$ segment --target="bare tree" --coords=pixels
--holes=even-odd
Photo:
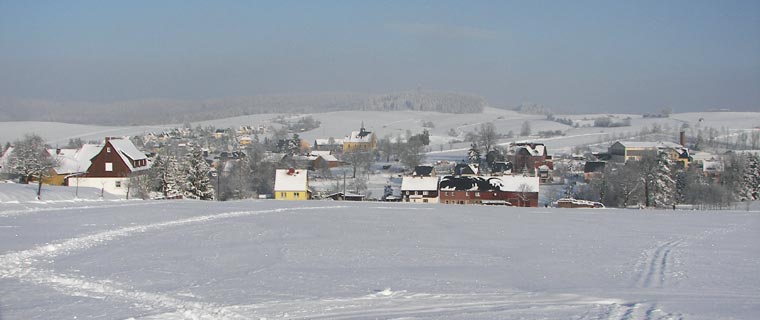
[[[525,183],[523,183],[518,186],[518,195],[520,202],[517,206],[526,206],[526,204],[530,205],[530,199],[529,194],[533,192],[533,187]]]
[[[411,142],[405,144],[405,148],[402,149],[400,155],[400,160],[407,168],[412,169],[421,164],[425,160],[424,147],[421,143]]]
[[[484,153],[491,151],[499,136],[492,122],[487,122],[482,124],[478,129],[476,134],[479,145],[484,148]]]
[[[20,175],[23,183],[28,183],[36,176],[38,180],[38,184],[37,198],[40,199],[42,180],[51,173],[52,169],[58,165],[58,161],[46,151],[46,146],[43,139],[39,135],[33,134],[27,134],[20,140],[15,141],[15,146],[8,158],[8,172]]]

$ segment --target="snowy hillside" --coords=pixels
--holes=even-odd
[[[17,204],[0,203],[0,319],[20,319],[424,319],[754,319],[760,311],[760,211],[687,212],[679,211],[559,209],[331,202],[285,202],[271,201],[225,202],[169,201],[159,202],[29,203],[21,209]]]
[[[447,113],[420,111],[346,111],[291,115],[261,114],[197,122],[192,122],[192,126],[213,126],[217,128],[237,128],[244,125],[256,126],[273,126],[273,118],[280,116],[293,120],[310,115],[322,125],[316,129],[298,133],[301,138],[311,143],[318,138],[326,139],[330,137],[341,139],[364,124],[367,129],[377,134],[378,138],[404,136],[409,129],[412,133],[422,133],[424,122],[432,122],[435,128],[428,128],[431,134],[429,159],[450,158],[462,158],[470,143],[463,142],[466,133],[476,131],[483,123],[492,122],[498,134],[507,135],[511,130],[516,136],[499,140],[499,144],[506,145],[514,141],[525,140],[540,141],[546,144],[550,153],[570,153],[575,146],[587,146],[603,151],[617,139],[637,135],[644,129],[658,126],[664,130],[657,138],[677,142],[679,129],[684,125],[688,126],[687,135],[693,135],[696,128],[713,128],[723,135],[723,128],[733,137],[743,130],[749,130],[760,126],[760,112],[707,112],[674,114],[669,118],[643,118],[639,115],[609,115],[618,120],[631,117],[631,125],[622,127],[591,127],[595,118],[609,116],[605,114],[571,115],[554,115],[558,118],[567,118],[579,124],[578,128],[549,120],[545,116],[523,114],[508,110],[485,107],[482,113],[451,114]],[[183,124],[170,124],[154,126],[132,126],[114,127],[79,125],[43,122],[0,122],[0,142],[9,142],[22,137],[24,133],[36,132],[54,146],[63,146],[72,138],[100,141],[106,136],[141,135],[151,132],[159,132],[164,129],[179,127]],[[537,132],[561,130],[564,135],[547,138],[538,137]],[[532,136],[519,136],[521,126],[526,121],[531,125]]]

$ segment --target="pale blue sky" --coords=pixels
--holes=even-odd
[[[198,99],[276,93],[337,91],[384,92],[422,88],[432,90],[466,92],[483,96],[495,105],[517,105],[527,101],[569,111],[647,111],[669,106],[681,111],[722,107],[745,110],[760,110],[760,1],[304,1],[0,1],[0,96],[62,100],[108,101],[145,98]]]

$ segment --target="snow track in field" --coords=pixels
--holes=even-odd
[[[635,286],[639,288],[663,288],[667,282],[673,260],[671,256],[674,250],[683,243],[684,239],[678,239],[665,242],[652,249],[645,251],[645,257],[639,264],[644,266],[639,268],[635,281]]]
[[[141,206],[150,205],[154,203],[139,201],[141,202],[134,201],[136,202],[123,203],[127,200],[79,200],[77,201],[62,201],[44,202],[47,203],[81,203],[84,205],[78,206],[50,207],[32,207],[20,209],[8,210],[0,212],[0,217],[9,217],[27,214],[72,210],[78,210],[95,209],[99,210],[111,208],[117,208],[135,206]],[[110,204],[88,205],[92,203],[102,203],[106,201],[109,202],[116,202],[119,204]]]
[[[606,319],[611,310],[616,310],[617,301],[600,299],[568,294],[506,293],[480,294],[443,294],[411,293],[404,291],[393,292],[387,289],[381,292],[353,298],[345,298],[284,301],[273,301],[251,305],[228,307],[229,311],[237,314],[254,315],[259,318],[314,319],[379,319],[418,318],[435,319],[443,317],[468,319],[512,316],[519,318],[544,318],[553,315],[559,317],[571,313],[587,315],[582,319]],[[141,319],[183,319],[183,314],[178,311],[169,313],[146,316]]]
[[[182,318],[201,319],[243,319],[218,305],[188,301],[159,294],[132,290],[127,286],[108,280],[91,280],[81,277],[61,275],[38,267],[42,260],[51,261],[56,257],[83,251],[119,239],[142,233],[180,226],[231,218],[281,212],[342,208],[342,206],[331,207],[317,207],[287,208],[253,211],[237,211],[189,218],[110,230],[65,240],[31,249],[8,253],[0,256],[0,279],[15,279],[40,285],[47,285],[58,291],[69,295],[103,299],[112,298],[129,301],[148,310],[166,309],[181,313]],[[73,209],[82,209],[85,207],[77,207]]]

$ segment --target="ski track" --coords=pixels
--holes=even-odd
[[[665,242],[655,247],[644,252],[646,258],[638,263],[643,266],[643,270],[637,273],[633,286],[640,288],[662,288],[667,284],[669,270],[672,264],[671,257],[672,251],[683,243],[684,239],[678,239]]]
[[[605,319],[610,320],[683,320],[684,316],[681,314],[667,313],[662,311],[657,304],[643,302],[638,303],[620,304],[613,305],[609,313]]]
[[[475,317],[492,314],[526,317],[556,314],[585,314],[581,319],[634,320],[642,319],[647,320],[683,319],[682,315],[663,313],[655,303],[626,303],[619,300],[602,299],[569,294],[518,293],[470,294],[430,294],[422,293],[410,294],[405,291],[393,292],[389,289],[360,297],[314,300],[271,301],[252,305],[226,306],[208,302],[189,300],[179,293],[174,295],[141,291],[124,284],[107,279],[88,278],[83,275],[63,275],[44,269],[40,265],[50,265],[56,257],[73,254],[135,235],[170,228],[218,220],[272,213],[347,208],[345,206],[318,206],[312,207],[227,212],[108,230],[63,240],[29,249],[0,255],[0,279],[12,279],[49,287],[66,295],[88,297],[93,299],[126,301],[148,312],[137,317],[144,319],[248,319],[255,315],[266,318],[313,319],[366,319],[412,317],[434,318],[454,315]],[[666,283],[672,250],[682,244],[683,238],[665,242],[645,252],[646,257],[637,265],[644,265],[635,282],[638,288],[662,288]],[[82,206],[67,209],[87,209],[104,207]],[[65,210],[68,208],[45,208],[39,211]]]
[[[585,319],[606,319],[607,311],[615,306],[619,301],[593,298],[567,294],[504,293],[482,294],[433,294],[421,293],[411,294],[404,291],[392,292],[387,289],[378,294],[372,294],[360,297],[316,300],[274,301],[251,305],[231,307],[229,309],[237,314],[256,315],[261,318],[314,319],[381,319],[406,318],[433,318],[459,316],[482,318],[497,314],[500,318],[510,314],[521,318],[544,317],[548,314],[586,313]],[[179,319],[183,317],[180,311],[146,316],[141,319]]]
[[[83,277],[77,277],[61,275],[36,267],[42,260],[52,262],[53,258],[86,250],[116,240],[142,233],[180,226],[231,218],[271,213],[324,209],[346,208],[343,206],[288,208],[252,211],[237,211],[189,218],[110,230],[68,239],[27,250],[13,252],[0,255],[0,279],[16,279],[20,281],[49,286],[60,292],[70,295],[104,299],[113,298],[131,301],[149,310],[156,308],[175,310],[183,315],[182,318],[199,319],[244,319],[224,308],[213,304],[185,301],[181,299],[155,293],[136,291],[126,286],[110,280],[88,280]]]
[[[277,301],[245,306],[225,306],[209,302],[193,301],[178,293],[174,295],[141,291],[113,280],[89,278],[83,275],[63,275],[41,267],[51,264],[55,258],[80,252],[135,235],[169,228],[218,220],[271,213],[345,208],[345,206],[287,208],[255,211],[237,211],[108,230],[63,240],[29,249],[0,255],[0,279],[16,279],[20,281],[49,287],[63,294],[103,300],[127,301],[147,312],[138,318],[151,319],[248,319],[255,315],[301,319],[363,319],[392,318],[404,316],[433,317],[457,315],[500,314],[528,314],[539,315],[552,312],[591,313],[603,314],[618,302],[574,295],[555,295],[526,293],[510,294],[408,294],[404,291],[393,292],[388,289],[362,297],[316,300]],[[67,208],[45,208],[41,211],[63,210]],[[79,209],[96,208],[85,206],[68,208]]]
[[[42,213],[47,212],[71,210],[99,209],[115,208],[133,206],[141,206],[155,204],[150,202],[138,202],[136,201],[132,203],[127,203],[107,205],[100,205],[94,206],[90,205],[76,206],[52,207],[42,207],[44,208],[34,207],[22,209],[8,210],[0,212],[0,217],[9,217],[27,214]],[[119,202],[128,200],[79,200],[83,204],[91,202],[96,202],[101,203],[105,201]],[[61,202],[71,203],[72,201],[55,201],[51,202],[45,202],[42,204],[57,203],[63,203]]]

